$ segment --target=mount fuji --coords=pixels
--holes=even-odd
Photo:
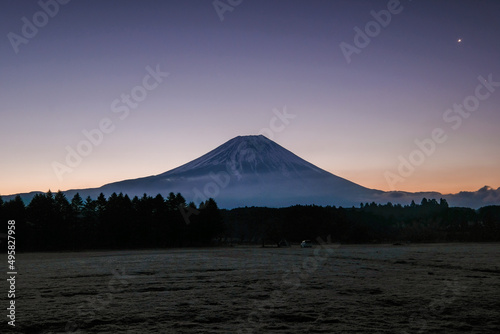
[[[304,160],[264,136],[239,136],[232,139],[197,159],[159,175],[113,183],[103,186],[99,190],[106,194],[121,192],[131,195],[153,194],[181,193],[188,202],[192,201],[197,204],[211,197],[215,199],[220,207],[229,208],[244,206],[262,206],[279,207],[300,204],[333,205],[352,205],[372,199],[383,192],[366,188],[327,172]]]
[[[391,203],[409,204],[412,200],[419,203],[423,197],[438,199],[442,197],[447,199],[450,205],[476,207],[500,203],[500,189],[482,188],[476,192],[463,192],[452,195],[445,195],[435,192],[410,193],[406,192],[386,192],[367,188],[337,176],[310,163],[262,135],[237,136],[202,156],[179,167],[158,175],[111,183],[98,188],[69,190],[63,192],[70,198],[78,192],[83,198],[88,196],[95,198],[101,193],[108,196],[115,192],[126,194],[130,197],[141,196],[145,193],[151,196],[158,194],[181,193],[187,202],[193,202],[197,204],[213,197],[221,208],[231,208],[248,206],[285,207],[299,204],[304,205],[331,205],[347,207],[357,206],[362,202]],[[34,196],[35,192],[20,195],[27,202]],[[7,200],[15,195],[11,195],[3,198]]]

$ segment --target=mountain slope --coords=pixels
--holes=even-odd
[[[106,193],[119,191],[130,194],[139,195],[145,192],[152,194],[157,193],[180,192],[189,201],[193,201],[197,204],[211,197],[215,198],[221,207],[231,208],[238,206],[285,206],[299,204],[338,205],[351,205],[365,201],[382,192],[365,188],[325,171],[302,159],[264,136],[240,136],[232,139],[199,158],[167,172],[155,176],[113,183],[100,188]]]

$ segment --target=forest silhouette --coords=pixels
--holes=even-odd
[[[78,193],[69,201],[61,190],[54,194],[50,192],[38,194],[26,205],[19,196],[5,203],[0,197],[0,217],[2,221],[15,220],[16,251],[74,251],[100,249],[130,249],[217,246],[243,244],[282,245],[284,240],[288,243],[299,243],[304,239],[316,240],[320,238],[342,243],[389,243],[428,242],[500,242],[500,206],[488,206],[478,209],[450,207],[444,199],[437,200],[423,198],[420,204],[412,203],[404,206],[391,204],[361,203],[359,207],[346,208],[331,206],[300,205],[283,208],[246,207],[229,210],[219,209],[215,200],[211,198],[197,206],[193,203],[187,203],[182,195],[171,193],[165,198],[159,194],[154,197],[146,195],[130,199],[127,195],[114,193],[107,198],[101,193],[96,200],[89,197],[83,200]],[[3,232],[7,233],[7,223]],[[1,244],[6,245],[5,238]]]

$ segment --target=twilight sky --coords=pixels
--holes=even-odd
[[[12,0],[0,2],[0,192],[4,195],[22,192],[97,187],[106,183],[162,173],[198,157],[235,136],[261,133],[313,164],[366,187],[387,190],[458,192],[462,190],[476,190],[485,185],[500,188],[500,0],[471,1],[395,0],[388,1],[318,0],[187,0],[167,1],[43,0],[39,1]]]

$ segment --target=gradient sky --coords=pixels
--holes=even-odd
[[[387,9],[388,1],[245,0],[224,13],[222,22],[211,0],[137,1],[73,0],[59,7],[59,12],[45,22],[38,1],[12,0],[0,2],[0,139],[0,195],[22,192],[97,187],[110,182],[162,173],[194,159],[237,135],[257,134],[274,124],[273,140],[317,166],[369,188],[391,190],[385,172],[398,175],[399,156],[407,159],[417,147],[414,141],[430,138],[434,129],[441,128],[447,137],[420,165],[393,188],[408,191],[436,191],[452,193],[462,190],[476,190],[485,185],[500,187],[500,86],[454,130],[443,118],[447,110],[475,93],[479,75],[500,82],[500,1],[420,1],[401,0],[399,13],[391,15],[391,21],[347,62],[340,47],[342,42],[354,45],[355,27],[361,28],[374,19],[369,12]],[[114,126],[80,163],[59,179],[54,171],[53,162],[65,163],[68,146],[74,149],[86,138],[82,131],[95,129],[106,117]],[[170,73],[127,116],[113,111],[112,103],[142,84],[148,67]],[[15,50],[9,38],[10,32],[23,37],[23,16],[31,23],[35,17],[39,23],[38,32]],[[273,121],[276,110],[283,111],[296,116],[287,120],[288,124]]]

